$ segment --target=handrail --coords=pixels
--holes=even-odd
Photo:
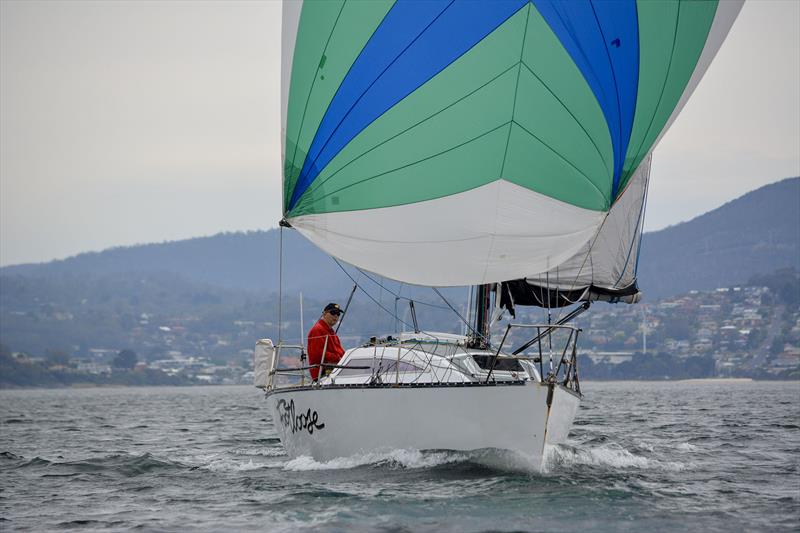
[[[515,355],[522,352],[545,336],[552,332],[554,329],[568,324],[565,324],[585,311],[590,307],[590,302],[585,302],[585,303],[571,312],[560,320],[555,324],[539,325],[536,326],[538,331],[539,326],[548,328],[543,332],[537,331],[537,336],[532,339],[516,350],[512,353]]]
[[[371,366],[352,366],[346,365],[324,364],[318,364],[309,366],[286,368],[278,368],[274,369],[273,373],[286,373],[291,372],[308,370],[321,367],[325,368],[342,369],[371,369]]]
[[[517,355],[522,351],[537,342],[539,353],[538,357],[524,357],[539,363],[541,380],[553,384],[558,383],[580,394],[580,389],[577,370],[577,342],[578,336],[582,329],[576,326],[560,322],[556,324],[508,324],[500,344],[493,355],[490,367],[485,380],[487,384],[492,377],[497,360],[501,355],[502,348],[505,343],[512,328],[529,329],[537,329],[537,335],[518,350],[515,350],[511,356],[501,356],[513,359],[522,359]],[[552,335],[557,330],[564,330],[569,332],[556,368],[552,369],[552,360],[550,373],[546,379],[543,375],[542,360],[542,339],[552,339]],[[564,379],[560,382],[558,377],[563,368]],[[567,354],[571,345],[572,349],[568,359]]]
[[[512,323],[507,325],[502,340],[496,348],[490,351],[482,351],[485,358],[481,364],[484,372],[472,373],[472,378],[484,383],[508,379],[506,373],[498,370],[498,361],[504,360],[527,361],[526,372],[536,379],[535,370],[530,366],[538,364],[538,381],[551,387],[558,384],[580,394],[577,367],[577,340],[582,329],[572,324]],[[310,365],[303,361],[297,361],[297,366],[292,365],[296,360],[292,354],[289,361],[290,366],[279,366],[280,357],[303,349],[302,345],[279,344],[275,349],[275,354],[270,368],[267,389],[293,387],[298,385],[300,376],[305,377],[308,370],[319,369],[338,369],[367,371],[371,369],[375,370],[375,365],[330,364],[323,361],[315,365]],[[452,353],[438,353],[436,348],[423,347],[428,344],[460,347],[467,356],[475,354],[459,342],[452,342],[448,339],[388,338],[372,340],[361,347],[380,346],[387,348],[418,350],[427,354],[431,357],[435,355],[442,357],[457,367],[447,367],[445,376],[455,370],[468,373],[473,372],[454,361]],[[503,348],[511,340],[511,329],[535,330],[536,336],[525,346],[532,347],[533,342],[537,343],[538,353],[520,354],[518,349],[513,354],[503,353]],[[556,337],[560,343],[564,340],[563,348],[552,346],[556,350],[550,350],[550,367],[546,376],[543,369],[544,351],[559,331],[564,333]],[[395,381],[399,380],[398,374],[400,365],[390,366],[395,372]],[[433,375],[434,379],[448,381],[446,377]],[[426,368],[434,368],[430,359]],[[380,366],[376,372],[382,373]],[[544,341],[545,349],[541,348]]]

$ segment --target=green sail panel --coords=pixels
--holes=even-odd
[[[305,160],[306,154],[318,127],[333,97],[354,61],[394,3],[386,0],[359,0],[353,1],[328,0],[304,2],[294,52],[291,80],[291,90],[288,105],[286,141],[286,155],[284,163],[284,202],[287,202]]]
[[[635,116],[624,166],[620,190],[625,185],[650,150],[663,129],[685,90],[705,46],[718,5],[716,0],[700,1],[683,0],[679,2],[638,1],[638,10],[640,37],[640,71]]]
[[[605,196],[610,197],[613,168],[613,148],[608,126],[599,104],[582,74],[538,11],[532,7],[522,56],[523,64],[520,81],[529,83],[532,92],[523,90],[517,100],[516,120],[526,128],[551,145],[585,173],[603,192]]]

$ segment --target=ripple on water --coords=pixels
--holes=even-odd
[[[586,447],[575,447],[567,445],[559,445],[549,446],[546,451],[545,468],[550,471],[556,468],[566,467],[588,466],[612,469],[650,469],[670,471],[682,471],[688,466],[680,461],[666,461],[635,454],[617,444],[612,443],[598,446]]]
[[[685,531],[687,527],[705,531],[791,531],[800,529],[800,495],[797,490],[800,448],[800,430],[796,409],[797,385],[751,383],[727,389],[686,384],[589,383],[568,444],[548,448],[543,474],[523,458],[496,451],[393,450],[325,461],[287,457],[271,424],[264,421],[263,393],[247,388],[148,389],[32,391],[0,391],[0,421],[21,420],[2,424],[0,462],[4,530],[96,529],[197,530],[398,530],[461,531],[549,529],[541,524],[558,524],[559,531]],[[737,406],[746,405],[752,414],[744,416]]]

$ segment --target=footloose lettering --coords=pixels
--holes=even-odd
[[[279,419],[285,428],[290,428],[293,434],[299,431],[307,430],[309,434],[313,434],[314,430],[319,430],[324,428],[326,424],[318,422],[318,413],[309,409],[303,414],[296,415],[294,400],[292,399],[287,403],[284,399],[280,399],[277,404],[277,408],[279,412]]]

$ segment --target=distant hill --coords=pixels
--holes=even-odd
[[[769,273],[784,267],[800,268],[800,178],[790,178],[758,189],[692,220],[644,236],[639,267],[640,286],[649,300],[693,289],[700,290],[741,283],[755,275]],[[46,263],[9,266],[0,269],[0,276],[52,277],[91,275],[111,276],[118,274],[144,273],[177,275],[192,282],[229,288],[272,292],[278,289],[278,252],[279,230],[273,230],[241,233],[224,233],[213,236],[164,243],[115,248]],[[300,292],[319,299],[341,299],[353,284],[330,258],[293,230],[284,230],[284,291],[288,294]]]
[[[639,283],[648,301],[693,289],[702,290],[744,283],[755,275],[770,273],[779,269],[789,267],[800,270],[800,178],[790,178],[759,188],[690,221],[644,235],[639,266]]]
[[[114,248],[99,252],[85,253],[65,259],[46,263],[17,265],[0,268],[0,275],[51,276],[88,274],[105,275],[136,273],[177,274],[191,281],[237,289],[277,291],[279,275],[278,253],[279,249],[279,230],[226,233],[178,241]],[[331,258],[293,230],[284,230],[284,290],[292,292],[302,290],[310,294],[327,289],[332,283],[336,286],[347,285],[345,276]]]

